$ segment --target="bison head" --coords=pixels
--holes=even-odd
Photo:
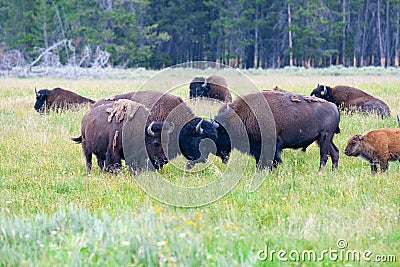
[[[52,90],[44,89],[37,91],[35,87],[36,101],[34,107],[34,109],[38,112],[43,113],[45,109],[46,105],[45,104],[47,101],[48,96]]]
[[[162,122],[155,122],[153,121],[147,126],[145,136],[145,144],[147,151],[148,156],[155,169],[161,169],[167,162],[168,164],[168,159],[163,150],[163,147],[161,142],[162,138],[162,133],[163,127],[169,135],[173,131],[174,127],[174,123]]]
[[[190,84],[190,99],[197,97],[209,97],[210,85],[205,77],[195,77]]]
[[[192,167],[195,163],[200,162],[205,162],[208,156],[208,154],[213,152],[214,143],[216,143],[217,139],[217,133],[211,122],[205,120],[200,118],[196,118],[186,123],[182,129],[179,134],[179,145],[181,152],[185,158],[190,161],[187,166],[188,168]]]
[[[220,157],[223,163],[227,163],[229,159],[229,156],[232,149],[231,144],[231,140],[227,130],[225,128],[222,123],[219,123],[212,119],[212,123],[214,128],[216,128],[218,137],[216,144],[217,149],[216,154],[216,156]]]
[[[330,102],[334,102],[332,91],[332,90],[329,86],[321,85],[318,84],[317,88],[316,88],[312,91],[311,96],[315,96],[326,100]]]
[[[348,141],[347,145],[345,149],[345,155],[350,156],[354,156],[356,157],[360,155],[362,151],[362,140],[365,138],[361,135],[355,135],[351,137],[350,137]]]

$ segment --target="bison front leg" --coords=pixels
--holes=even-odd
[[[388,168],[388,160],[385,159],[381,159],[380,162],[380,169],[381,173],[387,172],[386,171]]]
[[[371,174],[374,175],[375,175],[377,171],[377,167],[376,163],[372,162],[370,162]]]
[[[107,171],[112,173],[116,173],[120,172],[121,168],[121,159],[118,154],[119,153],[115,153],[112,151],[108,150],[106,154],[105,166]]]

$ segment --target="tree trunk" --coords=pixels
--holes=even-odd
[[[343,0],[342,11],[342,20],[343,24],[342,33],[342,62],[343,66],[345,66],[346,56],[345,54],[346,50],[346,0]]]
[[[291,12],[290,5],[288,2],[288,25],[289,29],[288,33],[289,41],[289,66],[292,67],[293,65],[293,56],[292,35],[292,31],[290,30],[291,24]]]
[[[399,67],[399,36],[400,26],[399,28],[400,22],[400,4],[398,4],[397,7],[397,21],[397,27],[395,43],[395,52],[394,65],[395,67]]]
[[[258,44],[258,9],[256,5],[255,24],[255,28],[254,45],[254,60],[253,65],[254,63],[254,69],[257,69],[258,67],[258,56],[259,58],[258,51],[259,53]]]
[[[385,45],[386,53],[386,67],[388,67],[391,65],[390,58],[390,20],[390,16],[389,18],[390,13],[389,4],[389,0],[387,0],[386,3],[386,28],[385,37],[386,47]]]
[[[369,0],[366,0],[365,13],[364,19],[363,34],[362,43],[361,52],[360,65],[361,67],[364,66],[364,58],[365,46],[366,32],[366,28],[368,16],[368,10]]]
[[[380,18],[381,8],[381,0],[378,0],[377,5],[377,23],[378,37],[379,47],[380,63],[381,67],[384,67],[385,65],[385,58],[383,48],[381,33],[381,22]]]

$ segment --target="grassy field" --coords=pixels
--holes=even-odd
[[[282,155],[283,164],[271,172],[255,172],[255,161],[234,150],[230,165],[224,166],[217,157],[211,156],[209,163],[197,165],[192,172],[184,172],[184,158],[179,157],[165,167],[160,173],[165,179],[177,184],[193,186],[205,185],[221,177],[239,181],[236,187],[222,198],[210,204],[195,208],[180,208],[164,204],[143,192],[126,169],[118,175],[101,173],[95,164],[91,176],[86,176],[84,158],[80,146],[73,143],[69,138],[79,136],[81,120],[86,111],[53,113],[42,116],[34,111],[34,89],[61,87],[94,99],[129,91],[144,89],[167,90],[188,100],[188,83],[196,75],[208,75],[209,71],[182,70],[174,73],[151,71],[127,74],[129,78],[83,78],[75,79],[36,77],[0,78],[0,247],[0,266],[117,266],[279,266],[288,264],[294,266],[344,266],[377,265],[376,260],[393,261],[395,255],[397,263],[383,263],[392,266],[400,264],[400,162],[390,162],[388,173],[371,176],[368,163],[360,158],[349,158],[343,153],[349,136],[382,127],[398,127],[394,116],[381,120],[375,116],[341,115],[341,133],[335,136],[334,141],[340,150],[339,170],[332,172],[330,159],[324,171],[318,174],[319,152],[316,143],[309,147],[306,153],[296,150],[285,150]],[[381,71],[376,76],[369,71],[353,74],[340,75],[340,69],[332,73],[297,72],[293,71],[250,71],[240,74],[233,72],[224,73],[232,90],[238,95],[257,89],[270,89],[276,86],[298,93],[308,95],[317,84],[356,86],[384,100],[390,107],[393,115],[400,114],[400,74]],[[188,102],[197,114],[207,116],[211,110],[214,115],[220,106],[216,103],[208,105]],[[254,176],[266,179],[256,192],[248,193],[248,186]],[[361,252],[361,261],[352,260],[353,251]],[[153,177],[154,173],[145,173],[138,177]],[[265,261],[258,260],[269,255]],[[315,251],[316,259],[310,251]]]

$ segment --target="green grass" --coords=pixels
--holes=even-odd
[[[235,150],[227,167],[212,155],[208,164],[197,165],[194,172],[185,172],[176,167],[183,167],[185,162],[182,157],[177,158],[160,172],[163,178],[179,185],[194,186],[205,185],[222,177],[234,180],[242,177],[237,186],[224,197],[210,204],[195,208],[178,208],[161,203],[143,192],[125,168],[119,175],[101,173],[95,163],[90,178],[85,175],[85,162],[80,146],[73,143],[69,138],[79,136],[81,120],[86,111],[57,113],[41,116],[33,110],[34,97],[33,88],[63,87],[95,99],[119,93],[135,90],[154,73],[142,74],[131,79],[99,79],[85,78],[72,80],[59,78],[2,78],[0,92],[0,224],[0,266],[26,265],[31,266],[102,266],[106,265],[137,266],[217,266],[288,265],[278,260],[261,262],[257,260],[257,252],[268,246],[269,250],[299,251],[314,250],[318,253],[328,248],[337,249],[337,239],[346,239],[349,250],[371,251],[375,255],[396,255],[398,264],[400,260],[400,162],[390,162],[388,173],[371,176],[368,163],[360,158],[349,158],[343,152],[349,136],[382,127],[398,127],[395,117],[380,119],[374,116],[342,115],[340,124],[341,132],[333,138],[340,150],[339,170],[332,172],[329,160],[326,169],[318,174],[319,156],[318,147],[314,144],[304,153],[299,150],[285,150],[282,155],[283,163],[271,172],[254,172],[255,161]],[[369,72],[352,75],[327,75],[301,70],[302,75],[256,71],[244,73],[261,89],[279,87],[308,96],[317,83],[354,85],[386,101],[394,114],[400,114],[400,78],[379,72],[379,76],[371,76]],[[289,261],[291,266],[321,266],[376,265],[373,263],[333,260],[326,257],[324,262],[302,261]],[[179,84],[194,77],[195,71],[189,70],[171,78],[164,86]],[[208,116],[209,111],[216,112],[218,105],[190,103],[199,115]],[[242,94],[255,89],[246,80],[231,85],[237,93]],[[248,186],[254,176],[266,179],[256,192],[248,193]],[[186,86],[177,86],[173,93],[187,98]],[[161,90],[163,82],[146,85],[152,89]],[[153,177],[154,173],[145,173],[138,178]]]

